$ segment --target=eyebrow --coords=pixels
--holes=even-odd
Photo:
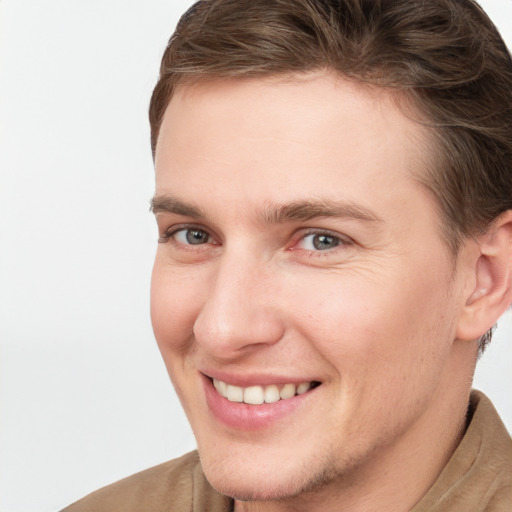
[[[323,217],[348,218],[366,222],[382,222],[382,219],[373,212],[361,205],[345,201],[323,200],[313,201],[307,200],[305,201],[296,201],[283,205],[270,205],[265,211],[264,216],[264,220],[268,223],[274,224],[297,220],[310,220]]]
[[[204,218],[205,216],[201,210],[191,205],[189,205],[171,196],[165,195],[155,195],[150,202],[150,211],[154,213],[155,215],[161,213],[168,213],[199,218]]]
[[[361,205],[352,202],[331,200],[298,200],[283,205],[271,203],[265,206],[261,215],[261,220],[266,224],[279,224],[291,221],[298,221],[311,220],[324,217],[329,218],[346,218],[366,222],[379,223],[383,220],[375,213]],[[168,213],[199,218],[206,218],[207,216],[200,208],[183,202],[177,198],[167,195],[156,195],[151,201],[151,211],[155,214]]]

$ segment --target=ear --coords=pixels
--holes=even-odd
[[[475,252],[471,258],[472,273],[464,307],[457,326],[457,338],[463,340],[477,340],[494,325],[512,302],[512,209],[497,217],[485,232],[476,238]]]

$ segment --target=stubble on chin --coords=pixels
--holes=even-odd
[[[317,458],[311,463],[306,465],[294,475],[284,479],[269,474],[265,482],[233,482],[228,478],[218,478],[225,473],[225,469],[220,469],[222,462],[214,464],[205,471],[207,478],[215,489],[241,503],[236,510],[244,511],[243,503],[268,502],[278,502],[284,505],[291,504],[300,496],[302,501],[312,503],[316,501],[321,502],[323,491],[334,484],[339,485],[343,480],[345,475],[349,472],[347,468],[357,465],[356,461],[343,461],[331,453],[323,457],[323,461]],[[210,479],[209,474],[216,476]]]

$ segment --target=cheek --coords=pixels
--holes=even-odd
[[[192,274],[177,271],[167,264],[161,261],[157,256],[153,270],[151,284],[151,319],[156,340],[164,358],[168,352],[173,352],[177,350],[183,350],[184,346],[191,338],[195,319],[200,306],[201,296],[200,279]]]
[[[352,381],[359,382],[379,380],[383,382],[414,379],[416,370],[425,371],[440,357],[446,357],[454,332],[453,309],[447,289],[446,274],[433,275],[431,279],[423,279],[415,269],[408,274],[401,270],[385,278],[381,275],[376,279],[369,275],[328,276],[308,288],[308,294],[295,289],[294,295],[301,298],[295,304],[296,319],[304,336],[314,344],[316,349],[337,371],[344,382]]]
[[[449,298],[440,296],[439,291],[447,287],[440,282],[422,280],[417,277],[413,280],[381,282],[355,280],[352,284],[348,279],[330,289],[327,282],[315,289],[321,290],[321,297],[315,294],[302,294],[301,309],[296,311],[297,323],[302,316],[302,334],[329,365],[335,396],[333,408],[340,411],[335,417],[347,418],[348,437],[356,439],[370,439],[401,428],[420,414],[434,395],[443,375],[443,369],[449,357],[453,331],[452,309]]]
[[[201,294],[201,287],[198,279],[161,261],[157,256],[153,270],[151,284],[151,320],[156,341],[173,385],[187,415],[191,414],[188,406],[190,397],[196,390],[192,389],[190,383],[186,356],[191,347],[193,328],[199,306]]]

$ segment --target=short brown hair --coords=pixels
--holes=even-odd
[[[503,212],[512,208],[512,59],[495,26],[474,0],[204,0],[193,5],[181,19],[166,49],[162,60],[159,80],[154,90],[150,106],[151,142],[154,153],[163,116],[177,84],[207,77],[244,77],[309,72],[322,69],[333,70],[343,76],[398,91],[415,107],[424,123],[432,127],[433,142],[429,169],[420,178],[436,197],[440,208],[443,232],[449,247],[456,253],[462,239],[484,229]]]

